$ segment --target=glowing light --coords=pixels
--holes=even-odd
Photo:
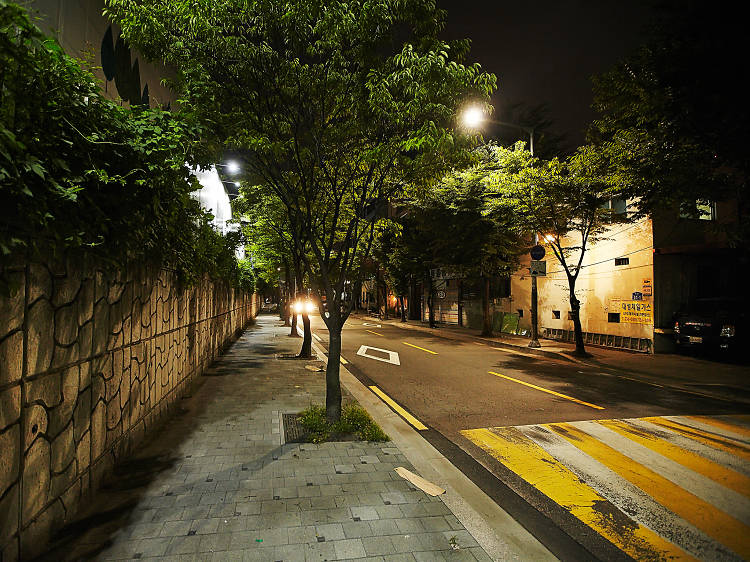
[[[239,164],[235,161],[228,161],[226,165],[228,172],[233,174],[239,172],[240,168]]]
[[[316,307],[312,301],[307,301],[305,304],[305,310],[307,314],[313,313],[314,312]]]
[[[301,313],[303,310],[303,303],[300,301],[296,301],[294,304],[294,312],[297,313]]]
[[[543,236],[544,240],[550,243],[554,242],[556,239],[557,238],[553,235],[551,234],[547,234]]]
[[[464,125],[469,128],[476,128],[480,126],[484,120],[484,114],[481,108],[474,106],[466,109],[463,114],[462,119]]]

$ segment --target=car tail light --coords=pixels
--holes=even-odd
[[[720,332],[720,336],[723,337],[734,337],[735,333],[735,329],[734,325],[726,324],[724,325],[723,325]]]
[[[674,328],[674,332],[677,334],[681,333],[680,332],[680,326],[679,322],[675,322]]]

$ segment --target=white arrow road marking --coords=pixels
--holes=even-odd
[[[383,362],[396,365],[400,365],[399,353],[393,351],[362,345],[357,352],[357,355]],[[380,352],[388,355],[387,359],[385,358],[367,354],[369,350]]]
[[[364,326],[381,328],[382,327],[381,324],[376,324],[365,322],[363,322],[362,325]]]

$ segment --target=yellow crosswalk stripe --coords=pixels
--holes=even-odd
[[[724,486],[744,495],[750,495],[750,478],[731,469],[714,462],[645,431],[619,420],[599,420],[598,423],[648,448],[653,451],[674,461]]]
[[[695,560],[692,556],[647,528],[633,521],[592,488],[581,481],[579,477],[560,463],[542,448],[526,437],[515,427],[465,430],[462,434],[551,499],[563,507],[573,515],[633,558],[640,560]]]
[[[750,528],[731,516],[651,470],[568,423],[547,424],[542,427],[550,429],[593,458],[609,468],[648,494],[665,507],[747,559],[750,557],[750,542],[746,539],[750,532]]]
[[[667,429],[703,444],[724,451],[748,461],[750,461],[750,450],[737,442],[723,437],[717,434],[706,432],[690,426],[659,417],[647,417],[641,419]]]
[[[746,437],[750,437],[750,428],[737,424],[733,423],[729,420],[720,418],[716,418],[705,416],[686,416],[686,418],[716,427],[719,429],[724,430]]]

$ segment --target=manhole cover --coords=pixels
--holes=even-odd
[[[300,443],[304,442],[305,432],[304,427],[299,422],[297,414],[282,414],[282,419],[284,427],[284,439],[285,443]]]

